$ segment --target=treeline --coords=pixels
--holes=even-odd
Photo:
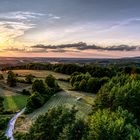
[[[16,74],[12,71],[10,71],[12,70],[8,71],[7,75],[8,73],[7,80],[7,84],[11,87],[15,87],[17,84],[17,82],[21,83],[32,84],[32,83],[34,79],[36,77],[31,74],[26,75],[25,78],[26,79],[22,79],[18,78],[18,74]]]
[[[94,93],[97,93],[98,91],[101,87],[102,86],[107,82],[109,81],[109,78],[107,77],[100,78],[92,77],[88,72],[85,74],[76,72],[72,74],[69,81],[70,81],[70,83],[72,87],[72,89],[82,91]]]
[[[51,75],[49,75],[45,78],[45,82],[42,80],[38,80],[40,79],[35,80],[32,85],[32,92],[30,97],[28,98],[26,106],[25,113],[30,113],[34,111],[36,109],[42,106],[45,102],[49,100],[51,96],[52,96],[57,92],[61,90],[57,83],[55,78]],[[24,90],[23,93],[24,94],[26,93],[27,95],[28,91]]]
[[[116,64],[109,66],[104,67],[102,66],[97,66],[93,64],[86,65],[72,64],[58,64],[42,63],[32,63],[28,64],[19,66],[15,66],[7,67],[2,68],[3,71],[6,70],[20,69],[37,70],[50,70],[61,73],[65,74],[69,74],[70,75],[75,72],[79,72],[84,73],[88,72],[90,73],[92,77],[97,77],[99,78],[104,77],[108,77],[110,78],[116,75],[118,72],[127,74],[138,73],[140,74],[140,68],[135,66],[125,66],[124,64],[123,68],[121,65],[120,67],[115,65]]]

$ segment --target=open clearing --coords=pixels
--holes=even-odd
[[[94,100],[93,99],[95,96],[95,94],[91,93],[83,92],[79,91],[75,91],[69,90],[71,87],[68,82],[58,81],[59,85],[62,89],[66,91],[66,93],[77,98],[79,97],[83,98],[81,99],[83,100],[88,104],[93,105],[94,104]]]
[[[16,112],[20,110],[25,107],[27,100],[28,96],[22,95],[19,95],[15,96],[5,96],[4,99],[4,107],[5,111],[9,111]]]
[[[5,111],[9,111],[16,112],[23,108],[26,104],[26,103],[28,96],[19,94],[17,89],[15,89],[10,87],[9,88],[6,84],[1,87],[3,88],[0,88],[0,97],[1,95],[4,99],[4,109]],[[1,84],[3,82],[1,81],[0,81]]]
[[[15,127],[15,132],[17,131],[24,132],[28,132],[29,129],[31,125],[36,119],[39,115],[46,113],[49,109],[54,108],[52,107],[62,106],[73,107],[71,106],[75,105],[75,107],[79,110],[78,117],[86,117],[86,115],[90,113],[92,108],[93,107],[82,100],[78,101],[76,97],[70,95],[64,91],[62,91],[58,93],[54,96],[46,103],[41,108],[37,109],[32,113],[28,115],[23,115],[17,119],[17,121]]]
[[[16,112],[23,108],[26,104],[26,103],[28,96],[22,95],[8,90],[0,88],[0,97],[1,95],[4,99],[4,107],[5,111],[9,111]]]
[[[56,79],[63,78],[67,78],[70,76],[68,75],[59,73],[51,71],[43,70],[13,70],[13,72],[19,74],[19,76],[25,76],[29,74],[31,74],[39,78],[45,78],[47,75],[52,74]]]
[[[0,88],[0,97],[1,95],[4,99],[4,107],[5,111],[9,111],[16,112],[23,108],[26,104],[26,103],[28,96],[15,93],[11,91],[5,90]]]

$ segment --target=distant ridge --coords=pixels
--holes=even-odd
[[[140,56],[136,56],[138,57],[133,57],[117,58],[60,58],[54,57],[50,58],[44,57],[0,57],[0,66],[9,66],[18,65],[22,65],[30,63],[53,63],[51,64],[60,63],[68,63],[85,64],[91,64],[102,65],[117,64],[121,64],[128,63],[126,64],[130,63],[136,65],[134,64],[139,65],[140,63]]]

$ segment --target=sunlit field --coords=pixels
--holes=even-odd
[[[20,110],[25,107],[27,100],[28,96],[22,95],[19,95],[15,96],[5,96],[4,99],[4,107],[5,111],[10,111],[15,112]]]

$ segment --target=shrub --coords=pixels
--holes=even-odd
[[[140,138],[140,130],[139,130],[135,120],[134,116],[126,110],[124,110],[120,107],[119,107],[116,112],[112,112],[106,109],[104,110],[100,110],[96,111],[93,115],[91,115],[89,122],[89,130],[90,128],[88,139],[89,140],[93,139],[98,140],[126,140],[135,139],[135,140]]]

